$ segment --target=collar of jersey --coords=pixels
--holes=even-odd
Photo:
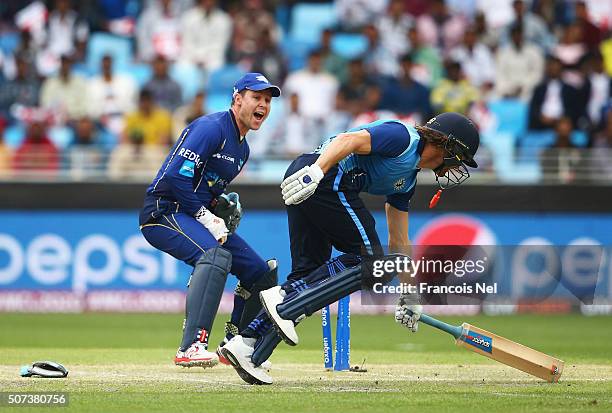
[[[238,137],[238,141],[241,143],[244,141],[245,137],[240,135],[240,131],[238,126],[234,115],[232,110],[230,108],[229,113],[233,124],[235,128],[236,136]]]

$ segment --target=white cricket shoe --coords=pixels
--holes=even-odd
[[[270,372],[272,369],[272,365],[271,361],[267,360],[263,362],[262,362],[260,366],[258,366],[262,368],[268,372]]]
[[[195,342],[185,351],[177,350],[174,360],[175,365],[186,367],[195,367],[197,366],[205,368],[213,367],[219,363],[219,357],[213,352],[208,351],[206,347],[201,343]]]
[[[222,353],[222,349],[228,341],[226,337],[224,339],[216,349],[216,353],[219,359],[219,362],[226,365],[231,366],[231,363],[225,357]],[[259,366],[269,372],[272,370],[272,364],[270,360],[266,360]]]
[[[263,307],[273,323],[282,339],[288,344],[295,347],[298,344],[299,340],[293,321],[284,319],[277,313],[277,305],[283,301],[284,297],[281,293],[281,286],[276,286],[260,292],[260,299]]]
[[[256,384],[261,385],[268,384],[272,384],[272,378],[268,374],[265,368],[261,366],[255,367],[251,360],[251,358],[254,348],[255,339],[244,338],[238,334],[220,349],[223,355],[230,363],[234,368],[239,376],[246,382],[250,384]]]

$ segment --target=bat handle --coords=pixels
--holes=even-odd
[[[439,320],[426,314],[422,313],[420,316],[419,321],[443,331],[452,335],[457,340],[462,334],[463,329],[462,326],[454,326]]]

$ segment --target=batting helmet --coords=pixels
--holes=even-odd
[[[472,121],[466,117],[458,113],[448,112],[439,115],[429,120],[425,127],[441,133],[446,137],[444,144],[445,155],[441,164],[434,169],[436,179],[441,189],[446,189],[460,184],[469,178],[470,174],[466,165],[477,169],[478,165],[474,159],[480,140],[478,130]]]

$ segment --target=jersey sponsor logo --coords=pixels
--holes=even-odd
[[[401,190],[405,185],[406,184],[406,180],[405,178],[401,178],[395,182],[394,183],[394,189],[397,191]]]
[[[469,330],[465,336],[461,337],[463,341],[483,351],[488,353],[492,353],[492,338]]]
[[[213,188],[211,187],[217,186],[221,189],[225,189],[229,183],[228,181],[222,178],[216,173],[211,171],[207,171],[205,174],[205,179],[209,187]]]
[[[195,164],[193,161],[185,160],[182,165],[179,171],[179,174],[188,177],[193,178],[195,173]]]
[[[220,159],[233,163],[235,163],[235,158],[225,154],[220,153],[216,153],[212,155],[213,158]]]
[[[178,154],[178,156],[184,157],[188,160],[193,162],[198,167],[202,166],[201,165],[200,155],[190,150],[185,148],[181,148]]]

